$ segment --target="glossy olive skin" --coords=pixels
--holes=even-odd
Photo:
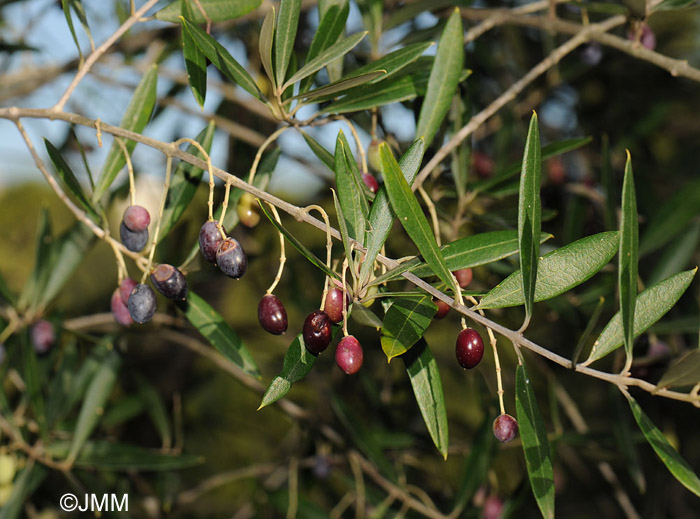
[[[323,310],[316,310],[308,315],[305,320],[302,333],[306,348],[312,353],[317,355],[324,351],[328,346],[332,337],[332,329],[331,322],[328,315]]]
[[[484,344],[482,338],[476,330],[469,328],[464,328],[459,334],[456,343],[456,355],[458,363],[465,369],[471,369],[477,366],[483,358],[484,350]]]
[[[323,310],[325,311],[331,321],[336,324],[343,320],[343,291],[338,288],[334,287],[329,289],[324,300]],[[348,307],[350,302],[345,302]]]
[[[379,188],[378,180],[372,175],[368,173],[362,173],[362,179],[364,183],[368,188],[371,192],[376,194]]]
[[[125,306],[128,302],[129,297],[133,288],[135,288],[138,282],[132,278],[126,276],[122,281],[119,287],[121,298]]]
[[[128,229],[134,232],[140,232],[147,229],[150,223],[150,214],[144,207],[137,205],[129,205],[126,209],[123,215],[123,222]]]
[[[267,332],[276,335],[280,335],[285,333],[288,327],[288,321],[286,311],[284,306],[279,298],[273,294],[266,294],[260,301],[258,307],[258,318],[261,325]]]
[[[343,338],[339,343],[336,349],[335,358],[337,364],[342,371],[349,375],[352,375],[358,372],[362,365],[363,361],[363,350],[358,340],[354,336],[350,335]]]
[[[199,235],[199,241],[200,251],[207,262],[214,264],[216,264],[216,255],[218,247],[223,238],[217,226],[217,222],[213,220],[209,220],[202,225]]]
[[[514,439],[518,432],[518,424],[516,419],[510,415],[506,414],[501,414],[493,421],[493,435],[501,442],[505,443]]]
[[[433,298],[433,302],[437,307],[437,311],[434,317],[436,319],[442,319],[449,313],[450,307],[448,304],[441,300]]]
[[[244,193],[239,200],[237,207],[237,214],[242,224],[249,228],[255,227],[260,222],[260,211],[258,203],[254,196],[249,193]]]
[[[473,278],[473,273],[471,268],[462,269],[458,270],[453,273],[457,279],[458,283],[461,288],[466,288],[471,282]]]
[[[134,323],[128,309],[122,298],[120,288],[117,288],[113,293],[110,301],[112,314],[116,322],[121,325],[127,327]]]
[[[120,227],[120,237],[121,241],[127,249],[133,252],[139,252],[143,250],[148,242],[149,236],[148,229],[140,231],[131,231],[122,220]]]
[[[184,274],[178,269],[168,264],[159,264],[152,272],[150,277],[153,284],[159,292],[169,299],[176,301],[181,301],[185,300],[188,292],[188,286]]]
[[[142,284],[138,284],[131,292],[127,305],[130,315],[134,322],[141,324],[145,323],[151,320],[156,310],[156,297],[155,293],[148,285]]]
[[[238,279],[244,275],[247,269],[248,260],[245,252],[239,242],[233,238],[229,237],[224,240],[219,244],[216,255],[216,262],[219,268],[223,273],[232,278]]]

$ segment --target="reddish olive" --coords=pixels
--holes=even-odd
[[[304,322],[302,336],[306,347],[312,354],[318,354],[324,351],[328,346],[331,340],[332,336],[331,322],[327,313],[321,310],[316,310],[307,316]]]
[[[343,338],[339,343],[336,350],[335,357],[336,362],[340,369],[350,376],[358,372],[362,365],[363,361],[363,349],[359,342],[354,336],[350,335]]]
[[[286,332],[288,325],[288,321],[286,311],[284,306],[279,298],[272,294],[266,294],[260,301],[258,307],[258,318],[261,325],[267,332],[276,335],[280,335]]]
[[[477,366],[483,357],[484,351],[484,346],[482,338],[476,330],[469,328],[464,328],[459,334],[456,343],[456,355],[458,363],[465,369],[471,369]]]
[[[505,443],[511,441],[516,435],[518,431],[518,424],[516,419],[510,415],[506,414],[501,414],[493,421],[493,434],[499,441]]]

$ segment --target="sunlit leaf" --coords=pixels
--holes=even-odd
[[[209,20],[213,22],[218,22],[236,19],[258,8],[261,4],[261,0],[197,0],[204,10]],[[182,0],[175,0],[155,14],[156,19],[164,21],[177,22],[181,12],[181,6]],[[196,4],[193,7],[194,18],[192,20],[196,23],[203,23],[206,21],[204,16]]]
[[[344,78],[319,88],[307,92],[303,92],[291,98],[292,99],[316,100],[319,101],[324,99],[318,99],[336,94],[371,81],[385,74],[383,71],[378,71],[358,76],[354,76],[346,79]]]
[[[448,20],[439,42],[435,59],[431,72],[427,90],[420,113],[416,129],[416,136],[424,137],[427,147],[432,142],[448,110],[453,96],[457,87],[464,60],[463,32],[460,11],[456,8]]]
[[[293,50],[294,41],[296,36],[301,6],[301,0],[281,0],[277,22],[274,46],[276,85],[283,85]]]
[[[347,140],[341,130],[337,137],[334,159],[334,166],[338,197],[347,226],[349,236],[364,245],[366,224],[369,211],[369,206],[364,192],[363,183],[358,167]]]
[[[259,39],[259,53],[263,67],[273,87],[275,86],[275,78],[272,63],[272,51],[276,19],[275,13],[276,14],[274,5],[272,5],[266,15],[261,28]]]
[[[437,310],[437,306],[432,301],[430,296],[425,295],[418,298],[395,298],[385,315],[381,331],[381,346],[389,362],[393,358],[406,352],[423,336]]]
[[[206,95],[207,77],[206,64],[206,58],[194,41],[192,37],[188,31],[183,29],[182,32],[183,56],[188,77],[189,84],[194,97],[198,104],[203,107]],[[182,16],[187,19],[191,20],[195,18],[191,4],[192,0],[184,0],[182,3]]]
[[[432,439],[439,452],[446,460],[448,453],[448,446],[449,440],[447,416],[441,378],[437,363],[424,339],[420,339],[418,343],[402,356],[421,414]]]
[[[246,373],[257,378],[261,377],[259,369],[252,356],[240,338],[217,311],[202,298],[189,289],[186,301],[178,305],[180,309],[188,320],[209,342],[216,350]]]
[[[691,492],[700,497],[700,480],[696,474],[686,461],[681,457],[658,428],[654,425],[636,401],[631,396],[626,395],[637,424],[647,440],[661,460],[674,477]]]
[[[535,302],[553,298],[588,280],[608,263],[617,251],[619,242],[619,235],[617,231],[610,231],[586,237],[547,254],[539,261],[537,277],[533,298]],[[483,297],[479,304],[479,308],[500,308],[520,305],[524,303],[521,275],[521,271],[517,270]]]
[[[638,336],[667,313],[681,297],[691,283],[698,268],[675,275],[642,291],[637,297],[634,319],[634,337]],[[584,364],[587,365],[609,354],[624,343],[623,332],[620,313],[618,312],[608,323],[594,344],[590,356]]]
[[[545,519],[554,519],[554,476],[549,444],[545,427],[541,416],[532,385],[525,366],[521,364],[516,369],[516,405],[517,417],[530,485],[541,513]]]
[[[150,119],[156,100],[157,72],[157,66],[153,64],[143,76],[132,97],[119,126],[124,129],[137,133],[141,133]],[[92,197],[93,202],[99,201],[109,188],[119,172],[124,166],[126,162],[121,146],[114,142],[109,151],[101,174]],[[124,140],[126,148],[130,155],[136,145],[136,141]]]

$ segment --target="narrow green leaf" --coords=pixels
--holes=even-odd
[[[299,93],[299,94],[290,98],[291,99],[303,99],[307,101],[312,100],[318,100],[323,97],[330,96],[368,82],[373,80],[385,74],[384,71],[379,71],[344,79],[344,78],[337,81],[311,91]]]
[[[170,471],[194,466],[205,462],[202,457],[189,454],[171,454],[152,449],[147,449],[138,446],[100,441],[86,443],[75,463],[76,467],[87,469],[97,469],[111,471]],[[67,444],[58,442],[51,445],[50,451],[53,456],[60,457],[67,449]]]
[[[684,486],[696,495],[700,497],[700,480],[693,470],[671,445],[664,435],[651,421],[636,401],[631,396],[626,395],[637,424],[647,440],[661,460],[674,477]]]
[[[470,447],[470,451],[469,455],[465,461],[460,482],[457,490],[454,508],[461,509],[469,502],[479,488],[486,480],[493,458],[496,454],[497,450],[497,443],[493,433],[493,427],[491,418],[489,417],[480,426],[475,438]]]
[[[638,446],[639,441],[631,441],[633,438],[638,437],[632,427],[631,420],[624,407],[623,398],[616,387],[610,386],[608,390],[614,403],[614,407],[612,411],[616,417],[613,426],[617,447],[624,457],[624,463],[629,474],[632,480],[642,495],[646,493],[646,481],[641,458]]]
[[[494,262],[517,253],[519,249],[517,231],[492,231],[459,239],[442,247],[440,251],[448,267],[452,271],[478,266]],[[432,270],[419,257],[403,262],[403,263],[375,279],[372,283],[376,284],[397,279],[404,272],[409,271],[419,277],[428,277],[433,275]],[[553,236],[545,233],[540,234],[540,244]]]
[[[0,296],[4,301],[12,306],[16,305],[16,299],[15,295],[11,292],[7,286],[5,279],[0,272]]]
[[[361,40],[365,37],[367,32],[354,34],[332,45],[316,57],[307,63],[287,80],[282,87],[283,90],[297,82],[316,72],[326,66],[333,61],[343,56],[359,44]]]
[[[50,267],[51,245],[53,241],[51,225],[46,207],[42,207],[37,224],[36,239],[35,263],[31,274],[24,286],[18,302],[19,309],[24,309],[30,306],[35,309],[42,294],[46,279],[50,271]]]
[[[76,177],[58,149],[48,140],[44,138],[45,147],[57,173],[63,184],[89,215],[95,219],[99,218],[93,206],[88,199]]]
[[[386,55],[353,71],[352,75],[360,75],[376,71],[382,70],[387,73],[381,77],[381,82],[393,76],[418,59],[426,50],[435,44],[432,42],[422,42],[409,45]],[[374,83],[379,81],[375,79]],[[426,88],[428,83],[426,81]]]
[[[638,227],[636,199],[631,161],[631,157],[628,150],[623,184],[620,232],[618,278],[623,335],[628,364],[632,361],[633,336],[634,332],[633,327],[637,294],[638,270]]]
[[[227,77],[256,98],[264,102],[265,100],[263,95],[255,82],[248,72],[235,60],[227,50],[212,37],[194,23],[186,19],[181,18],[183,26],[198,47],[211,62],[218,69]]]
[[[619,235],[617,231],[610,231],[586,237],[547,254],[539,262],[535,289],[532,301],[537,302],[553,298],[588,280],[608,263],[617,251],[619,242]],[[525,302],[521,272],[519,269],[485,295],[480,301],[479,308],[501,308],[520,305]]]
[[[539,241],[535,238],[540,235],[541,223],[541,206],[540,193],[541,171],[540,142],[537,115],[533,112],[529,128],[523,159],[520,183],[518,213],[518,233],[520,249],[520,265],[522,274],[521,279],[526,315],[523,328],[527,327],[532,313],[534,300],[539,258]]]
[[[0,509],[0,519],[16,519],[23,516],[24,506],[27,500],[44,480],[48,474],[48,470],[37,463],[29,462],[21,472],[16,476],[11,488],[11,493],[8,499]]]
[[[572,369],[577,365],[584,347],[593,330],[597,324],[603,309],[605,298],[601,296],[589,321],[584,331],[581,335],[572,355],[571,365]]]
[[[352,246],[348,229],[346,216],[345,218],[343,211],[335,191],[336,190],[331,189],[334,202],[334,206],[336,211],[338,224],[338,229],[341,235],[341,240],[343,244],[345,255],[348,265],[353,266],[354,264],[352,250]],[[351,266],[351,272],[354,279],[354,270]]]
[[[364,25],[370,34],[370,38],[372,51],[375,55],[379,48],[379,42],[382,32],[383,0],[359,0],[357,3],[361,13]]]
[[[217,22],[232,20],[240,17],[251,12],[261,6],[261,0],[198,0],[210,21]],[[155,13],[155,18],[163,21],[178,22],[182,7],[181,6],[182,0],[176,0],[169,3],[166,7]],[[194,17],[192,20],[196,23],[206,23],[205,18],[195,3],[193,11]]]
[[[264,204],[260,203],[261,210],[277,230],[282,233],[295,248],[300,253],[308,260],[327,275],[335,279],[339,279],[339,275],[325,265],[326,264],[314,254],[275,219],[265,206]]]
[[[372,230],[367,236],[366,244],[367,250],[360,272],[360,279],[364,281],[372,271],[375,259],[389,235],[395,216],[391,208],[385,186],[381,184],[370,209],[367,228]],[[425,148],[423,139],[419,139],[413,143],[400,159],[399,166],[407,184],[411,185],[420,167]]]
[[[373,311],[368,308],[366,308],[361,304],[354,303],[350,306],[349,313],[351,318],[359,324],[370,327],[379,329],[383,325],[382,320]]]
[[[345,2],[341,5],[330,5],[323,15],[310,45],[304,63],[308,63],[319,55],[326,49],[336,42],[343,32],[349,12],[349,3]],[[309,75],[301,82],[299,92],[306,92],[312,84],[315,77],[315,73]]]
[[[157,72],[157,66],[153,65],[144,75],[136,89],[120,123],[120,127],[137,133],[141,133],[150,119],[156,100]],[[109,151],[100,177],[92,197],[93,202],[99,201],[109,188],[117,175],[126,163],[122,148],[114,141]],[[126,150],[131,154],[136,144],[135,141],[125,140]]]
[[[637,297],[634,319],[634,337],[638,336],[666,314],[680,298],[689,286],[698,268],[675,275],[642,291]],[[618,312],[608,323],[594,344],[590,356],[583,365],[587,365],[609,354],[623,344],[624,340],[620,313]]]
[[[293,50],[294,43],[297,31],[301,5],[301,0],[281,0],[279,15],[277,20],[274,46],[275,52],[276,84],[281,86],[284,82],[287,71]]]
[[[425,11],[433,11],[446,8],[454,5],[454,0],[416,0],[418,1],[405,4],[391,13],[384,24],[384,30],[386,31],[408,21]]]
[[[201,183],[204,170],[184,161],[180,161],[172,176],[170,187],[168,191],[164,210],[160,225],[160,237],[166,237],[182,216],[192,200],[198,187]],[[194,139],[209,153],[215,131],[215,125],[212,120]],[[184,151],[204,160],[199,150],[190,143]]]
[[[188,320],[209,342],[217,351],[240,368],[246,373],[257,378],[261,377],[260,371],[252,356],[240,338],[228,324],[224,321],[223,317],[202,298],[190,290],[186,301],[178,305],[180,309]]]
[[[369,83],[368,85],[348,91],[346,96],[339,100],[330,104],[322,109],[320,113],[342,113],[362,111],[381,106],[415,99],[425,92],[427,81],[421,84],[419,79],[411,75],[405,75],[388,79],[386,83],[382,81],[375,83],[368,80],[361,83]],[[375,76],[371,79],[377,79],[382,76],[382,72],[371,72]]]
[[[437,310],[437,306],[432,301],[430,296],[425,295],[419,298],[396,298],[386,312],[381,331],[381,345],[388,361],[397,356],[401,355],[410,349],[419,341],[430,324]]]
[[[690,227],[685,229],[680,236],[667,245],[661,257],[656,264],[652,272],[647,279],[647,284],[654,284],[688,267],[693,264],[693,258],[700,242],[700,219],[698,221],[691,223]]]
[[[206,58],[194,41],[189,32],[183,28],[182,33],[183,56],[188,77],[189,85],[195,99],[201,108],[203,107],[206,95],[207,77],[206,66],[207,68]],[[182,3],[182,16],[186,19],[192,20],[195,16],[193,12],[193,8],[190,4],[191,0],[184,0]]]
[[[305,346],[302,334],[301,333],[295,337],[290,345],[284,357],[282,370],[279,375],[275,377],[265,392],[258,410],[259,410],[275,402],[287,394],[293,384],[303,379],[311,370],[317,358],[317,356],[309,352]],[[334,338],[341,326],[334,325],[332,329],[332,335]]]
[[[317,141],[307,133],[302,130],[299,130],[309,147],[319,160],[327,166],[331,171],[335,171],[335,159],[333,154],[328,151]]]
[[[423,256],[426,262],[437,276],[455,291],[459,289],[440,252],[429,224],[420,206],[396,161],[390,149],[386,143],[381,143],[380,148],[380,154],[383,174],[388,195],[392,207],[402,225]]]
[[[67,458],[71,461],[75,460],[86,442],[99,422],[100,418],[104,413],[104,408],[115,384],[121,363],[121,359],[117,353],[113,351],[108,355],[90,383],[78,417]]]
[[[700,349],[694,349],[687,353],[682,357],[673,362],[657,384],[657,389],[673,387],[692,386],[700,382]]]
[[[272,64],[272,50],[274,38],[275,24],[276,18],[274,5],[271,5],[265,17],[261,29],[259,39],[259,53],[263,67],[273,88],[275,87],[275,79]]]
[[[441,378],[437,363],[431,352],[425,339],[421,338],[419,342],[401,357],[404,361],[419,409],[432,439],[439,452],[446,460],[448,453],[448,446],[449,440],[447,416]]]
[[[451,157],[452,174],[454,182],[457,199],[463,202],[467,193],[467,180],[470,167],[470,156],[471,148],[469,140],[465,140],[449,153]],[[465,118],[469,117],[469,104],[470,100],[466,95],[464,99],[458,91],[453,97],[449,115],[451,130],[451,135],[456,135],[465,124]]]
[[[349,236],[364,245],[366,224],[369,211],[369,206],[364,192],[363,183],[354,157],[351,152],[349,144],[341,130],[337,138],[334,158],[335,176],[340,206],[346,222]]]
[[[524,365],[518,365],[516,372],[516,407],[518,424],[529,478],[532,490],[541,513],[545,519],[554,519],[554,477],[549,445],[546,430],[539,409],[531,382]]]
[[[42,379],[39,370],[36,353],[32,345],[27,341],[23,341],[22,346],[23,368],[22,372],[33,414],[34,419],[39,427],[41,435],[44,440],[48,440],[48,431],[46,417],[44,397],[42,391]]]
[[[83,55],[77,35],[74,26],[72,18],[70,11],[70,0],[62,0],[62,7],[66,21],[74,42],[77,50],[82,61]]]
[[[451,101],[457,87],[464,60],[464,51],[462,21],[459,9],[455,9],[449,19],[441,36],[433,66],[430,75],[427,92],[421,109],[416,129],[416,136],[421,136],[425,138],[426,146],[430,145],[450,107]]]

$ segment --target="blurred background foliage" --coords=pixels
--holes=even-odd
[[[290,416],[279,404],[257,411],[261,395],[217,364],[170,339],[157,324],[119,330],[107,322],[124,362],[95,437],[157,449],[164,447],[162,433],[138,384],[144,379],[160,401],[177,447],[205,461],[179,471],[121,472],[76,469],[70,478],[53,470],[32,495],[20,516],[59,517],[58,497],[77,488],[129,492],[132,517],[281,517],[288,513],[290,489],[298,503],[297,517],[355,517],[351,498],[363,492],[367,517],[423,517],[419,512],[404,510],[400,495],[392,495],[380,482],[385,478],[444,512],[462,498],[468,501],[461,517],[483,517],[489,495],[505,502],[504,517],[540,517],[529,487],[518,440],[494,449],[488,428],[498,411],[493,361],[490,351],[476,370],[466,373],[454,361],[453,345],[460,324],[456,313],[432,324],[426,336],[441,369],[450,427],[450,456],[443,462],[429,439],[400,359],[387,364],[376,331],[350,324],[365,349],[365,365],[356,377],[346,377],[334,365],[332,354],[321,355],[311,374],[287,396],[303,410],[303,418]],[[644,282],[698,265],[700,91],[696,82],[671,77],[666,71],[593,42],[572,53],[476,132],[468,147],[471,155],[469,186],[485,180],[520,158],[530,110],[540,113],[543,143],[590,135],[590,144],[543,164],[543,230],[555,235],[544,251],[607,228],[604,142],[609,142],[611,201],[618,206],[625,149],[632,151],[642,244],[640,275]],[[620,394],[604,382],[587,379],[528,354],[536,390],[554,451],[558,517],[625,517],[613,494],[625,493],[643,518],[684,518],[700,516],[700,504],[663,467],[638,432]],[[278,373],[289,341],[300,329],[305,315],[319,305],[324,276],[292,249],[277,293],[287,308],[291,331],[281,338],[264,333],[257,323],[257,305],[278,266],[278,237],[265,220],[253,230],[237,227],[232,232],[248,252],[250,267],[243,281],[228,281],[199,258],[189,267],[188,281],[240,335],[261,368],[264,386]],[[0,272],[12,292],[19,293],[33,270],[36,232],[41,208],[47,208],[55,236],[73,225],[73,216],[37,176],[22,145],[5,146],[0,176]],[[493,29],[466,47],[466,65],[473,73],[460,87],[468,113],[476,113],[544,57],[563,38],[538,29],[506,26]],[[615,268],[609,268],[576,290],[537,306],[527,337],[569,358],[601,295],[606,298],[598,330],[617,309]],[[2,2],[2,72],[6,75],[54,64],[48,42],[36,33],[47,20],[62,20],[59,1]],[[698,345],[698,281],[658,326],[638,339],[635,375],[656,382],[672,359]],[[45,314],[58,324],[108,311],[117,271],[109,246],[98,242]],[[449,221],[455,210],[449,171],[428,187],[438,206],[445,237],[455,238],[482,231],[516,227],[517,190],[501,183],[477,197],[467,211],[464,225],[455,230]],[[318,203],[330,209],[329,172],[297,141],[282,141],[282,160],[272,176],[271,192],[300,204]],[[111,59],[128,68],[153,59],[182,71],[178,27],[151,21],[128,33]],[[686,404],[635,393],[642,407],[696,470],[700,467],[696,409]],[[661,53],[700,64],[699,9],[660,11],[648,20]],[[161,102],[148,131],[165,141],[195,134],[204,126],[187,86],[162,79]],[[247,16],[232,23],[214,24],[213,34],[246,60],[248,70],[262,77],[257,50],[260,16]],[[177,264],[189,251],[206,216],[206,189],[202,188],[158,255]],[[386,49],[400,41],[436,39],[451,8],[432,10],[430,2],[409,2],[421,6],[420,14],[383,35]],[[113,92],[120,95],[135,82],[121,72],[85,85],[72,108],[93,117]],[[257,147],[219,128],[214,162],[241,176],[248,171]],[[139,180],[139,200],[148,208],[156,208],[164,165],[138,148],[134,158]],[[206,110],[267,136],[276,126],[239,102],[214,97]],[[404,150],[410,142],[401,126],[412,123],[421,106],[417,100],[380,109],[380,128]],[[15,96],[7,83],[0,89],[3,105],[49,105],[65,84],[65,75]],[[62,351],[72,349],[87,359],[99,333],[62,331],[57,349],[38,363],[49,378]],[[128,12],[128,2],[84,3],[95,36],[116,26],[115,13]],[[475,269],[474,291],[487,291],[517,267],[513,259]],[[509,343],[500,342],[507,408],[513,410],[515,356]],[[285,217],[284,224],[322,258],[325,235]],[[319,21],[312,1],[303,11],[296,48],[302,56]],[[76,171],[85,171],[64,125],[50,130]],[[565,390],[582,414],[589,433],[577,434],[560,393]],[[400,231],[387,243],[389,257],[413,254],[413,245]],[[486,473],[464,472],[475,452],[493,452]],[[495,319],[511,329],[520,326],[522,309],[492,311]],[[125,176],[109,216],[115,230],[126,200]],[[381,477],[360,477],[354,451],[369,459]],[[620,482],[613,488],[596,469],[600,461],[609,462]],[[67,27],[55,25],[52,36],[62,46],[71,44]],[[566,3],[557,9],[561,17],[580,18],[579,6]],[[662,218],[668,231],[645,243],[645,236]],[[620,352],[603,361],[604,369],[620,369],[623,358]],[[369,117],[361,113],[354,119],[369,142]],[[11,144],[16,137],[10,123],[2,123],[0,135]],[[357,30],[362,21],[353,3],[349,27]],[[82,143],[95,145],[92,132],[77,130]],[[404,5],[392,0],[384,6],[387,17]],[[360,46],[356,61],[369,60],[369,49]],[[6,345],[12,361],[20,338]],[[158,308],[179,319],[164,299]],[[90,162],[99,165],[101,150],[94,150]],[[97,84],[106,89],[91,103]],[[46,128],[32,122],[32,131],[41,134]],[[336,126],[322,129],[335,139]],[[9,447],[3,434],[0,449]]]

